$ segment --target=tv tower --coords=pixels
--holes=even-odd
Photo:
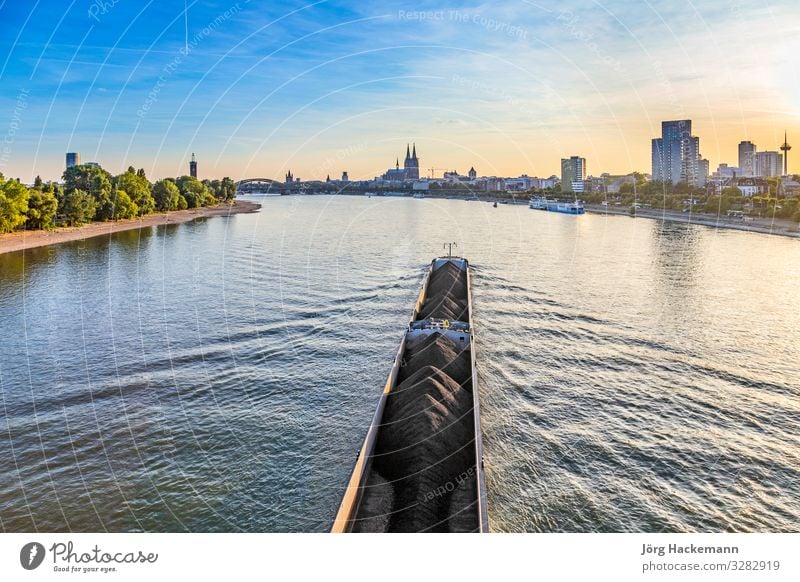
[[[784,142],[779,149],[783,152],[784,162],[784,176],[788,176],[788,153],[790,149],[791,151],[791,146],[788,144],[786,131],[785,136]]]

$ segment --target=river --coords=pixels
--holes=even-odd
[[[567,216],[511,206],[452,200],[316,196],[264,197],[260,213],[202,220],[0,255],[0,531],[324,531],[330,526],[429,261],[450,241],[471,261],[490,524],[492,531],[799,531],[800,523],[800,241],[787,238],[617,216]]]

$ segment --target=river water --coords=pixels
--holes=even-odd
[[[452,240],[473,265],[479,377],[491,530],[502,531],[799,531],[800,523],[800,240],[625,217],[568,216],[509,206],[452,200],[298,196],[263,199],[259,214],[219,217],[0,256],[0,531],[324,531],[330,526],[430,259]]]

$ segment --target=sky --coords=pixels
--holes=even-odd
[[[737,165],[737,143],[750,139],[762,150],[777,150],[786,130],[798,153],[790,157],[790,171],[800,172],[800,8],[796,0],[535,0],[498,0],[490,2],[297,1],[225,0],[0,0],[0,170],[6,177],[60,179],[66,151],[79,151],[83,161],[97,161],[114,174],[130,166],[143,167],[151,178],[186,174],[191,153],[197,153],[200,178],[282,178],[288,170],[303,179],[336,178],[348,170],[350,179],[371,179],[403,159],[407,142],[416,143],[423,175],[475,167],[479,175],[548,176],[559,172],[561,157],[585,156],[589,175],[650,171],[650,139],[659,135],[661,120],[689,119],[713,171],[720,162]]]

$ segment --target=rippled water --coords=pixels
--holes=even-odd
[[[567,216],[476,202],[342,197],[264,198],[262,212],[158,228],[0,256],[0,529],[7,531],[325,531],[330,525],[429,261],[450,240],[473,263],[475,314],[491,528],[496,531],[799,531],[800,521],[800,244],[797,240],[623,217]]]

